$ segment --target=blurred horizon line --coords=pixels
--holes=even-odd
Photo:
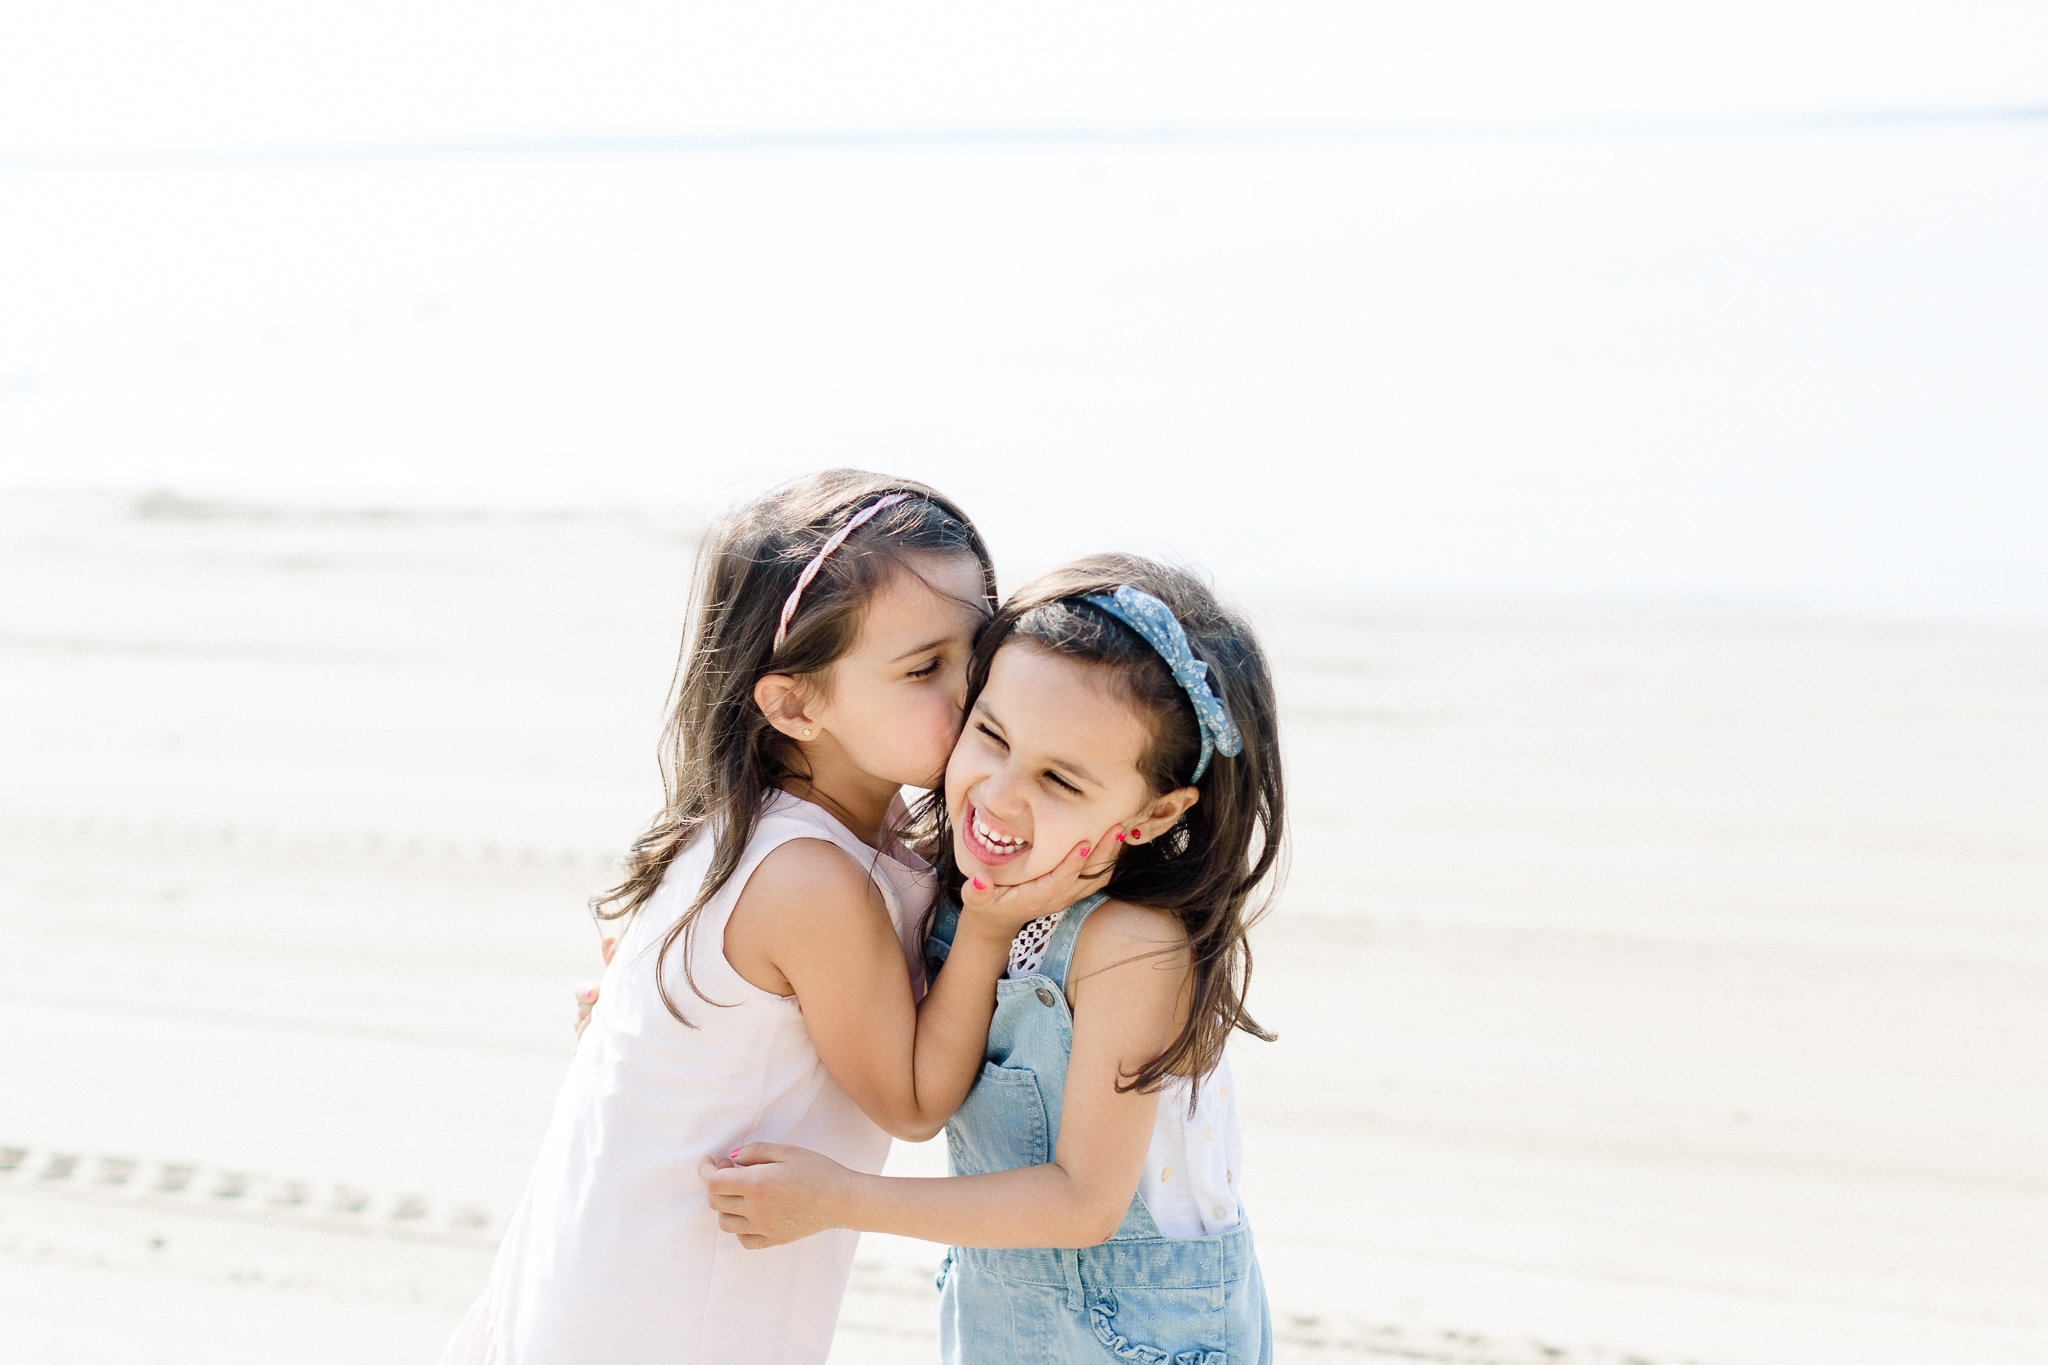
[[[408,531],[435,525],[552,525],[620,521],[693,540],[741,499],[729,490],[709,497],[643,496],[590,501],[364,498],[279,495],[149,481],[78,484],[0,481],[0,508],[10,500],[63,499],[97,503],[126,521],[166,525],[378,527]],[[1375,611],[1580,613],[1609,611],[1686,614],[1821,625],[2038,632],[2048,630],[2048,613],[2031,608],[1889,603],[1831,599],[1784,588],[1664,587],[1652,589],[1413,585],[1388,582],[1304,584],[1267,582],[1241,587],[1228,596],[1273,607]],[[1164,557],[1192,568],[1216,584],[1210,564],[1168,551]],[[1005,578],[1028,576],[1027,570],[998,556]],[[24,647],[24,637],[0,640],[0,652]]]
[[[0,152],[0,170],[83,169],[191,165],[235,165],[596,155],[651,156],[744,152],[1022,147],[1345,143],[1700,136],[1974,124],[2048,122],[2048,104],[1951,108],[1831,110],[1470,122],[1355,123],[1259,126],[1201,125],[1001,127],[946,129],[905,128],[839,132],[820,131],[592,134],[396,143],[166,149],[144,151]]]

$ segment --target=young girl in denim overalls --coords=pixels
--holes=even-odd
[[[797,1147],[757,1142],[706,1177],[722,1225],[749,1247],[771,1247],[825,1228],[871,1229],[951,1243],[942,1274],[942,1352],[947,1361],[1131,1360],[1159,1365],[1270,1361],[1272,1335],[1262,1279],[1237,1193],[1241,1175],[1225,1041],[1236,1028],[1266,1038],[1244,1006],[1246,924],[1264,907],[1251,901],[1278,859],[1283,810],[1271,675],[1249,630],[1190,575],[1130,556],[1098,556],[1055,570],[1010,599],[979,639],[970,668],[968,722],[935,800],[945,839],[934,851],[943,887],[1004,885],[1030,878],[1081,830],[1115,822],[1127,832],[1099,890],[1020,931],[996,996],[981,1075],[946,1129],[955,1179],[921,1180],[864,1175]],[[955,919],[949,903],[935,918],[926,948],[934,972],[950,957]]]

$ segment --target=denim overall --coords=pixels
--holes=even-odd
[[[940,1273],[942,1360],[951,1365],[985,1362],[1141,1362],[1148,1365],[1269,1365],[1273,1339],[1264,1287],[1246,1222],[1216,1237],[1164,1238],[1135,1192],[1121,1224],[1110,1240],[1091,1248],[950,1249]],[[1078,933],[1105,896],[1097,893],[1071,906],[1056,927],[1036,973],[1000,982],[980,1077],[946,1128],[952,1174],[973,1175],[1047,1163],[1055,1156],[1073,1025],[1064,987]],[[933,972],[949,951],[959,912],[949,903],[940,910],[926,951]]]

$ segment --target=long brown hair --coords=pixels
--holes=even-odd
[[[1233,1030],[1272,1041],[1245,1006],[1253,960],[1246,933],[1268,911],[1284,870],[1284,801],[1275,694],[1267,661],[1249,626],[1191,572],[1134,555],[1099,553],[1050,570],[1014,593],[983,630],[969,663],[968,706],[980,695],[998,649],[1020,643],[1111,670],[1152,729],[1140,769],[1155,797],[1187,785],[1201,748],[1194,708],[1158,653],[1128,626],[1078,598],[1127,584],[1157,597],[1172,610],[1241,735],[1243,749],[1233,758],[1217,753],[1198,784],[1199,798],[1170,830],[1153,842],[1122,846],[1105,889],[1112,897],[1176,914],[1189,938],[1193,977],[1193,1004],[1176,1038],[1118,1089],[1153,1089],[1171,1075],[1199,1077],[1215,1067]],[[942,788],[920,808],[926,853],[939,871],[942,889],[957,900],[962,875],[956,863]]]
[[[681,651],[659,754],[665,806],[629,851],[623,881],[590,903],[598,920],[614,920],[634,913],[657,892],[676,856],[708,831],[716,840],[711,862],[690,903],[662,940],[655,970],[661,997],[675,1019],[690,1024],[669,993],[664,961],[682,938],[684,978],[692,991],[711,1004],[693,980],[689,927],[736,872],[767,796],[787,781],[808,779],[799,749],[771,725],[752,697],[756,681],[773,672],[815,683],[857,643],[865,603],[915,554],[972,554],[980,564],[986,607],[993,609],[997,591],[992,560],[976,527],[958,507],[925,484],[856,470],[836,469],[802,477],[738,509],[711,528],[700,545],[691,594],[688,629]],[[894,491],[916,495],[876,514],[827,559],[804,592],[780,649],[774,642],[784,601],[823,542],[864,506]]]

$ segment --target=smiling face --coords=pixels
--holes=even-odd
[[[1110,669],[1063,656],[1022,640],[1000,647],[946,769],[946,798],[955,855],[961,870],[1007,886],[1031,879],[1055,867],[1078,843],[1096,841],[1113,825],[1158,819],[1168,805],[1167,825],[1194,796],[1191,788],[1177,805],[1152,793],[1139,765],[1151,740],[1150,723],[1130,702]]]
[[[909,557],[909,568],[895,571],[865,604],[860,631],[853,648],[833,664],[823,693],[804,702],[805,723],[822,732],[817,738],[857,771],[897,785],[932,786],[960,729],[967,662],[974,636],[983,621],[981,568],[973,556],[921,554]]]

